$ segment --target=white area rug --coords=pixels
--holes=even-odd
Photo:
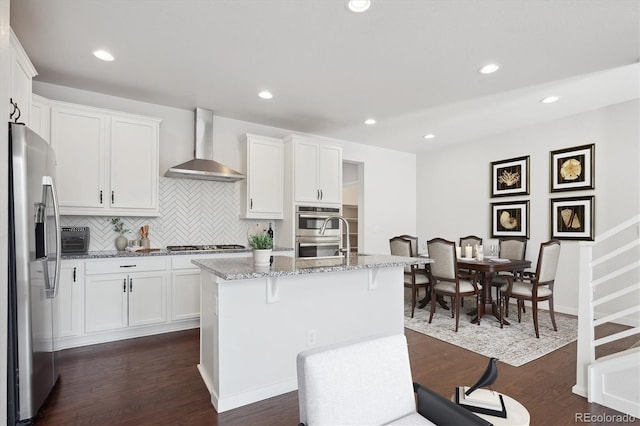
[[[499,322],[490,314],[483,316],[479,326],[470,322],[473,317],[467,314],[474,302],[468,298],[461,310],[459,330],[455,332],[455,319],[451,317],[450,311],[445,310],[438,306],[434,315],[432,323],[428,324],[430,304],[421,310],[416,307],[414,318],[410,317],[411,310],[410,299],[405,302],[405,327],[421,333],[488,357],[496,357],[502,362],[515,366],[520,366],[573,342],[577,339],[577,318],[556,314],[557,333],[553,330],[548,311],[539,311],[539,327],[540,339],[536,338],[533,325],[530,306],[526,306],[527,312],[522,314],[522,323],[517,323],[517,308],[514,304],[509,306],[509,317],[507,318],[511,325],[506,325],[501,330]]]

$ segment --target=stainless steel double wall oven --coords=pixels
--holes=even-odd
[[[321,235],[320,230],[325,220],[330,216],[340,214],[340,208],[329,207],[297,206],[296,213],[296,257],[303,258],[323,258],[340,257],[341,237],[340,223],[339,219],[335,218],[330,219],[327,224],[323,235]]]

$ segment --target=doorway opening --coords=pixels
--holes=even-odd
[[[363,193],[364,171],[364,163],[343,161],[343,181],[342,214],[349,223],[350,233],[349,240],[352,253],[361,253],[364,246],[364,234],[362,231],[364,222],[363,213]],[[342,238],[347,238],[344,234]]]

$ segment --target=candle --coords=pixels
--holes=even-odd
[[[460,246],[456,246],[456,255],[459,259],[461,256],[461,248]]]
[[[465,248],[465,257],[467,258],[471,258],[472,256],[472,247],[469,245],[468,244]]]

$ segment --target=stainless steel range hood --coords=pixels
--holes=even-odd
[[[164,176],[174,178],[182,178],[230,182],[234,182],[245,178],[244,175],[220,163],[213,160],[213,111],[200,108],[196,108],[195,115],[195,144],[194,159],[175,166],[168,169]]]

